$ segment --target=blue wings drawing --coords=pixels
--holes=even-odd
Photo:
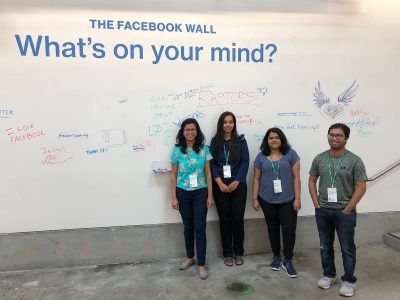
[[[354,81],[349,88],[347,88],[344,92],[339,95],[337,101],[347,106],[352,100],[356,95],[356,92],[359,86],[360,85],[356,85],[356,81]],[[321,88],[320,81],[318,81],[318,86],[315,87],[315,92],[313,93],[314,97],[314,104],[319,108],[320,108],[325,104],[329,103],[330,102],[330,98],[323,92]]]

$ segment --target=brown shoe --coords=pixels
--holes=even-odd
[[[232,257],[224,257],[224,264],[227,266],[232,267],[234,265],[234,261]]]
[[[243,265],[244,261],[244,260],[243,256],[236,256],[235,259],[235,264],[239,266],[242,265]]]

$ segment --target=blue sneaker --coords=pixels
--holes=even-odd
[[[298,275],[293,265],[293,264],[292,260],[286,259],[282,263],[282,267],[285,271],[289,277],[294,278],[298,276]]]
[[[274,256],[270,265],[270,268],[275,271],[279,271],[280,269],[281,263],[282,261],[280,256]]]

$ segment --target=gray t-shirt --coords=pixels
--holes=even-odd
[[[294,200],[294,184],[292,170],[293,165],[300,159],[295,150],[291,149],[285,155],[280,158],[278,178],[281,180],[282,192],[280,193],[274,193],[273,180],[277,179],[272,167],[272,163],[274,163],[275,170],[277,171],[278,161],[271,162],[261,151],[257,156],[254,163],[256,168],[261,169],[261,173],[259,195],[265,201],[272,204],[280,204],[289,202]]]
[[[347,150],[346,149],[342,159],[341,157],[336,158],[331,156],[331,171],[332,176],[337,168],[336,181],[334,185],[337,190],[337,202],[328,202],[328,193],[327,189],[332,187],[331,178],[329,174],[329,150],[318,154],[314,159],[309,174],[311,176],[315,176],[319,177],[318,194],[319,201],[321,206],[327,208],[343,209],[347,205],[355,191],[356,182],[367,181],[367,176],[365,167],[360,157]]]

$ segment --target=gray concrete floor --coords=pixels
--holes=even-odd
[[[256,299],[339,299],[338,291],[341,283],[336,284],[328,290],[322,290],[315,286],[321,275],[319,250],[297,250],[294,262],[300,277],[293,279],[288,277],[283,270],[271,271],[268,266],[272,253],[247,255],[243,266],[226,267],[223,263],[221,257],[208,257],[209,278],[203,281],[198,278],[198,268],[193,266],[184,271],[179,271],[177,267],[179,259],[162,260],[129,264],[49,269],[0,273],[0,299],[4,300],[22,299],[37,300],[64,299],[96,300],[103,299]],[[359,246],[356,273],[358,280],[356,294],[352,299],[400,299],[400,251],[383,245]],[[342,271],[340,249],[336,249],[336,263],[339,275]],[[236,291],[230,291],[227,286],[234,285]],[[247,294],[242,292],[242,286],[247,287]]]

